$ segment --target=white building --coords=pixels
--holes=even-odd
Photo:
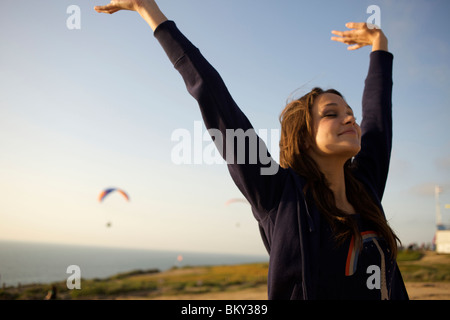
[[[436,251],[437,253],[446,254],[450,254],[450,230],[438,230],[436,231],[435,240]]]
[[[442,222],[441,208],[439,198],[439,194],[443,192],[443,188],[437,185],[435,187],[435,194],[436,216],[436,222],[437,228],[435,236],[435,247],[437,253],[450,254],[450,225],[444,225]],[[450,204],[446,204],[444,208],[450,209]]]

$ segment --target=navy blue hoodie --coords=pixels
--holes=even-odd
[[[227,151],[225,143],[217,144],[219,151],[226,158],[229,171],[234,182],[251,205],[253,214],[258,222],[264,244],[270,254],[268,281],[268,299],[315,299],[317,294],[320,239],[320,213],[311,200],[303,192],[306,181],[292,170],[279,167],[270,156],[264,142],[257,136],[258,155],[266,155],[255,161],[238,161],[235,150]],[[370,54],[370,64],[362,101],[363,117],[361,124],[362,134],[361,150],[355,158],[355,175],[365,186],[380,208],[388,173],[392,138],[392,118],[391,103],[393,54],[383,51],[375,51]],[[254,131],[250,122],[234,101],[220,76],[199,51],[178,29],[173,21],[166,21],[157,27],[154,34],[176,69],[181,75],[189,92],[198,102],[205,125],[209,129],[219,130],[225,138],[228,129],[241,129],[246,132]],[[390,279],[387,279],[390,299],[409,299],[397,265],[394,261]],[[251,155],[248,147],[245,151],[248,160]]]

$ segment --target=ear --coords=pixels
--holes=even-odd
[[[310,148],[311,147],[309,142],[305,141],[307,142],[304,143],[305,151],[308,151]]]
[[[303,144],[304,146],[304,150],[307,151],[312,147],[312,142],[310,137],[309,137],[307,138],[306,138]]]

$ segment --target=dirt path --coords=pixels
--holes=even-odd
[[[166,296],[157,297],[155,300],[267,300],[267,290],[266,286],[259,286],[261,287],[247,289],[233,292],[220,292],[203,294]],[[411,300],[450,300],[450,282],[407,282],[405,285]],[[121,297],[121,299],[148,299],[144,297]]]
[[[411,300],[450,300],[450,282],[406,282],[405,285],[407,289],[409,296]]]
[[[233,292],[219,292],[203,294],[187,295],[165,296],[158,297],[154,300],[267,300],[267,288],[266,285],[255,288],[246,289]]]

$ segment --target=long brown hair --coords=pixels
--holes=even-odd
[[[337,208],[334,196],[325,176],[321,171],[316,163],[306,152],[307,148],[315,143],[313,134],[312,107],[316,98],[323,93],[332,93],[344,98],[338,91],[331,89],[325,91],[316,87],[299,99],[289,103],[282,112],[280,116],[281,127],[280,150],[280,165],[285,168],[291,167],[296,173],[305,178],[307,182],[306,187],[311,191],[314,202],[333,230],[335,238],[338,244],[342,244],[348,237],[354,236],[356,241],[362,241],[356,221],[347,213]],[[352,170],[352,160],[348,159],[344,166],[346,193],[348,201],[361,216],[363,220],[367,221],[375,231],[385,239],[393,257],[397,255],[397,242],[398,238],[389,226],[383,213],[371,197],[361,182],[354,177]]]

